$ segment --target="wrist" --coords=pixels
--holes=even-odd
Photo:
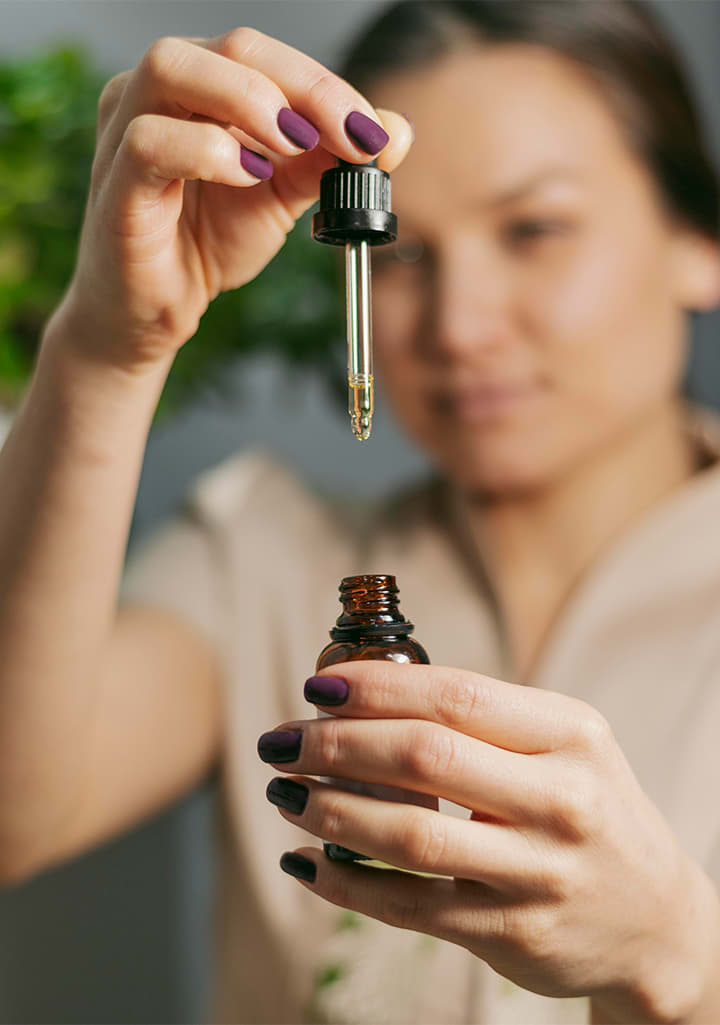
[[[117,323],[79,298],[71,284],[45,326],[39,350],[38,359],[48,350],[58,353],[59,357],[78,366],[82,371],[99,372],[107,382],[117,381],[121,387],[137,387],[137,382],[164,383],[177,351],[177,347],[170,349],[166,344],[154,344],[149,337],[149,331],[140,337],[138,330]]]
[[[70,383],[79,377],[94,379],[100,395],[155,393],[158,398],[176,354],[166,352],[151,359],[140,359],[132,356],[138,341],[105,323],[91,312],[77,303],[69,290],[46,324],[38,351],[37,368],[43,370],[46,365],[52,364],[54,374],[58,373]]]
[[[118,452],[135,442],[144,445],[172,359],[138,369],[132,369],[106,361],[101,354],[94,351],[91,338],[92,326],[76,320],[65,307],[60,307],[47,324],[38,353],[32,379],[18,418],[29,417],[46,432],[50,431],[56,442],[72,445],[77,457],[85,456],[92,463],[112,461]]]
[[[648,958],[647,970],[638,974],[629,985],[613,993],[594,996],[591,1001],[593,1025],[638,1025],[711,1025],[720,1021],[720,898],[713,883],[696,863],[686,857],[683,875],[685,883],[677,889],[675,925],[665,925],[661,938],[666,951]],[[668,941],[673,943],[672,949],[668,951]]]

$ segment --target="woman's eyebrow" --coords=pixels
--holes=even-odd
[[[513,202],[549,182],[554,181],[566,181],[576,185],[582,181],[582,176],[577,169],[565,166],[557,166],[545,168],[518,182],[497,191],[493,194],[477,203],[472,204],[476,208],[495,208]]]

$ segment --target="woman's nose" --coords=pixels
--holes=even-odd
[[[507,284],[497,260],[474,239],[468,239],[445,250],[437,260],[432,300],[430,340],[435,352],[446,357],[462,358],[502,344],[507,318]]]

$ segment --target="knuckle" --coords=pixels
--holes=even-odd
[[[174,69],[181,62],[185,49],[184,41],[179,38],[171,36],[165,36],[154,41],[145,53],[140,65],[140,71],[145,77],[154,82],[167,78],[170,71]]]
[[[590,775],[584,774],[577,779],[576,783],[566,786],[558,799],[557,816],[562,832],[568,839],[576,841],[585,839],[592,834],[602,817],[601,799],[598,786]]]
[[[577,721],[575,733],[575,743],[584,751],[589,753],[604,752],[612,736],[611,728],[607,720],[597,709],[581,701],[580,713]]]
[[[434,724],[419,722],[410,730],[404,757],[405,767],[411,779],[425,783],[432,782],[447,775],[454,765],[456,758],[455,742],[450,732]]]
[[[544,964],[551,962],[557,949],[558,926],[557,915],[553,909],[545,905],[532,905],[514,913],[506,924],[506,941],[513,950],[522,956]]]
[[[546,882],[546,891],[550,898],[550,905],[558,909],[564,906],[578,906],[587,896],[588,891],[592,891],[594,887],[587,870],[585,859],[577,849],[570,848],[563,851],[552,870],[548,871]]]
[[[526,890],[529,895],[542,895],[543,902],[551,904],[560,904],[574,900],[579,894],[578,865],[579,859],[577,851],[572,848],[551,847],[537,837],[534,842],[524,830],[521,834],[528,840],[531,857],[531,862],[526,874]]]
[[[505,957],[515,958],[520,957],[543,963],[549,962],[557,945],[555,931],[558,926],[558,918],[554,909],[547,904],[524,903],[516,906],[499,904],[492,908],[483,918],[483,944],[486,949],[495,953],[501,952]]]
[[[551,902],[562,902],[571,897],[574,891],[573,880],[572,876],[563,871],[558,871],[557,867],[544,861],[540,864],[537,864],[532,871],[528,873],[528,879],[531,891],[537,894],[542,894],[544,900]]]
[[[340,838],[344,819],[339,801],[331,795],[327,795],[324,799],[320,825],[322,830],[322,834],[325,839],[333,841]]]
[[[123,140],[123,146],[134,161],[139,163],[148,164],[153,162],[157,135],[153,114],[140,114],[130,120],[125,130]]]
[[[308,93],[311,103],[320,105],[335,104],[340,105],[341,101],[341,94],[344,92],[342,80],[336,75],[328,70],[322,70],[319,74],[311,86]]]
[[[229,31],[221,39],[221,54],[237,61],[248,58],[257,48],[264,37],[262,33],[250,26],[240,26]]]
[[[316,757],[312,760],[317,762],[321,768],[331,768],[339,762],[341,751],[340,724],[336,718],[329,718],[318,721],[317,736],[313,738],[313,747]]]
[[[482,933],[483,941],[487,948],[498,950],[512,945],[513,927],[513,909],[508,905],[499,903],[494,906],[486,908],[482,916]]]
[[[128,78],[130,73],[126,71],[118,74],[106,82],[99,96],[97,105],[98,113],[100,119],[105,119],[111,115],[117,106],[121,97],[124,92]]]
[[[456,729],[467,725],[469,721],[475,718],[480,710],[480,705],[484,703],[481,688],[473,683],[470,678],[449,674],[444,680],[437,693],[437,697],[434,711],[437,719]]]
[[[208,175],[219,164],[223,164],[233,159],[237,148],[235,142],[228,132],[219,125],[208,124],[203,126],[204,132],[204,137],[202,150],[204,162],[208,165],[207,169]]]
[[[110,153],[104,152],[102,147],[98,147],[95,152],[92,162],[90,172],[90,197],[95,196],[102,185],[112,161],[113,152]]]
[[[367,711],[382,711],[392,707],[397,690],[397,680],[383,662],[374,663],[368,662],[368,675],[353,686],[353,698],[357,708]]]
[[[384,901],[380,910],[382,919],[389,924],[398,928],[422,931],[423,907],[419,893],[403,888],[402,897],[391,895]]]
[[[411,808],[404,816],[399,827],[397,840],[395,845],[405,861],[413,867],[423,871],[433,872],[442,861],[447,845],[447,839],[440,815],[426,816]]]
[[[243,102],[251,108],[269,109],[273,106],[277,98],[277,93],[270,81],[262,74],[249,68],[239,91]]]

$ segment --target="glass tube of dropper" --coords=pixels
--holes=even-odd
[[[371,332],[371,271],[369,246],[365,240],[346,242],[346,290],[348,358],[348,410],[354,435],[360,440],[366,440],[371,433],[373,410],[373,378]]]

